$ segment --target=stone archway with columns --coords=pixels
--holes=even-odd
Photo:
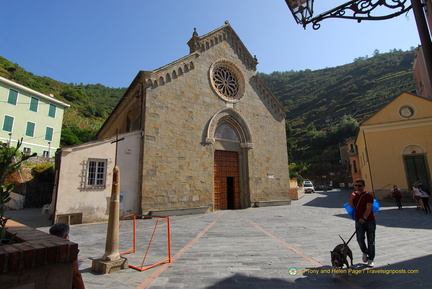
[[[252,137],[248,125],[242,116],[232,108],[225,108],[215,113],[209,122],[206,137],[206,143],[213,145],[214,157],[214,198],[213,210],[226,209],[236,209],[250,207],[251,203],[250,198],[248,160],[248,151],[253,148]]]

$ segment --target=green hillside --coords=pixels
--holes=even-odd
[[[302,175],[312,179],[318,175],[323,175],[331,171],[340,170],[338,144],[348,138],[356,135],[358,124],[370,117],[402,92],[415,92],[415,84],[412,69],[412,65],[415,55],[415,51],[394,51],[381,54],[376,51],[373,57],[364,57],[358,58],[352,63],[341,66],[319,70],[276,72],[269,74],[260,74],[275,95],[289,112],[287,116],[287,134],[290,158],[290,162],[308,164]]]
[[[48,95],[52,94],[57,99],[71,105],[65,112],[63,126],[62,130],[61,145],[64,146],[82,143],[94,139],[96,133],[107,117],[111,112],[127,88],[112,88],[106,87],[100,84],[68,84],[56,81],[50,78],[46,77],[37,76],[19,66],[0,56],[0,76],[13,80],[32,89]]]

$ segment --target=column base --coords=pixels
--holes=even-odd
[[[128,260],[125,258],[121,257],[120,259],[112,261],[104,261],[101,259],[97,259],[93,260],[92,265],[92,271],[97,272],[103,274],[108,274],[113,273],[119,271],[123,269],[127,269],[129,267]]]

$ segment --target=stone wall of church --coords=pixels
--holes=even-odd
[[[203,143],[203,131],[211,115],[212,108],[215,104],[213,99],[209,96],[208,85],[202,83],[202,77],[200,69],[195,68],[189,71],[183,71],[183,75],[178,75],[176,79],[155,88],[148,88],[147,93],[147,100],[145,130],[144,161],[142,207],[144,213],[155,210],[188,208],[212,205],[213,189],[213,178],[212,147]]]
[[[256,97],[250,97],[251,101],[240,110],[250,127],[253,138],[253,148],[249,152],[249,168],[251,199],[252,203],[263,201],[272,201],[289,200],[289,182],[288,163],[285,128],[285,119],[280,119],[276,120],[269,111],[268,106],[262,106],[263,99]]]
[[[250,202],[270,201],[289,200],[289,181],[284,118],[274,112],[274,102],[260,93],[254,71],[247,69],[228,42],[222,42],[197,55],[191,55],[183,60],[188,69],[181,62],[177,62],[158,71],[152,76],[157,82],[152,86],[147,88],[142,203],[143,213],[158,210],[187,208],[205,206],[213,208],[214,174],[213,161],[214,145],[205,141],[207,126],[212,117],[220,110],[228,107],[234,109],[244,118],[251,132],[253,148],[248,150],[248,161],[250,196]],[[245,95],[238,103],[229,103],[223,100],[213,91],[209,77],[209,67],[216,61],[223,58],[228,59],[236,64],[244,74],[245,82]]]

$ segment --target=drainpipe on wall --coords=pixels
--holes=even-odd
[[[53,192],[52,197],[51,205],[53,205],[52,212],[50,210],[50,213],[52,213],[52,224],[54,224],[56,220],[57,208],[58,195],[59,181],[59,174],[61,166],[61,161],[62,151],[60,148],[56,150],[55,157],[55,176]]]
[[[140,105],[140,152],[139,160],[138,185],[139,189],[138,200],[138,212],[141,216],[143,214],[142,207],[142,197],[143,191],[142,187],[143,185],[144,167],[144,147],[145,129],[144,122],[145,113],[146,87],[144,83],[139,80],[138,81],[141,88]],[[144,78],[149,75],[148,71],[143,73]]]

